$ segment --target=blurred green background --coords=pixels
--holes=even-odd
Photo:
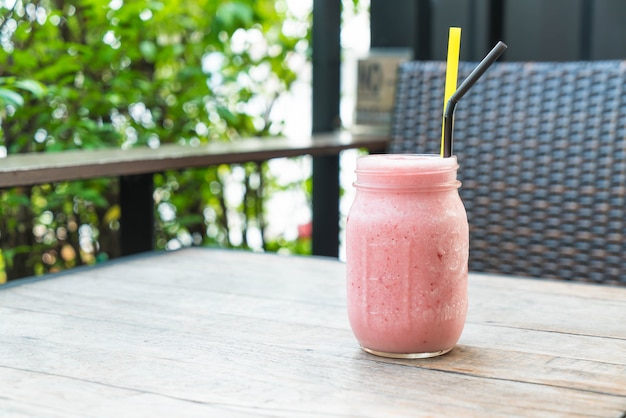
[[[281,135],[285,122],[272,111],[277,100],[289,90],[310,58],[311,12],[294,14],[285,0],[202,0],[134,1],[112,0],[41,1],[9,0],[0,4],[0,155],[74,149],[156,147],[164,143],[202,144],[211,141],[235,141],[240,137]],[[265,203],[272,194],[296,188],[310,192],[310,179],[296,176],[279,177],[265,162],[164,173],[155,177],[156,248],[171,249],[195,244],[298,253],[310,253],[310,225],[300,224],[297,235],[265,234]],[[56,183],[0,190],[0,282],[24,276],[37,275],[109,259],[119,255],[119,207],[117,179],[102,178],[85,181]],[[292,170],[305,163],[296,160],[284,163],[279,170]]]

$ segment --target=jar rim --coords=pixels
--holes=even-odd
[[[456,173],[459,166],[457,162],[456,156],[446,158],[433,154],[375,154],[358,157],[355,172],[357,176],[356,181],[352,184],[356,188],[362,190],[383,190],[403,192],[428,191],[438,191],[458,189],[461,184],[456,177]]]
[[[421,174],[438,173],[449,171],[456,171],[459,167],[456,156],[445,158],[437,154],[371,154],[358,157],[355,172],[358,174],[381,173],[379,174],[392,173],[397,176],[410,175],[415,175],[417,171]],[[389,166],[389,161],[393,161],[393,168]]]

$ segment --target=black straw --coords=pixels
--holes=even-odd
[[[500,40],[496,45],[475,68],[461,84],[455,92],[451,96],[447,103],[444,114],[443,151],[443,158],[451,157],[452,153],[453,119],[455,107],[458,102],[478,80],[485,72],[500,56],[507,48],[507,45]]]

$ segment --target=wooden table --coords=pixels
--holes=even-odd
[[[459,346],[445,356],[424,360],[398,360],[375,357],[360,350],[350,330],[345,309],[344,264],[335,260],[310,257],[291,257],[205,249],[188,249],[170,253],[157,253],[121,259],[96,268],[84,268],[42,279],[30,279],[0,289],[0,417],[104,417],[267,416],[290,417],[345,416],[355,417],[452,416],[625,417],[626,406],[626,288],[472,274],[470,278],[470,312]]]

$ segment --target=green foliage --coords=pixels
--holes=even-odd
[[[307,34],[285,34],[284,23],[294,21],[283,0],[170,0],[166,1],[80,0],[69,2],[54,0],[0,2],[0,102],[2,130],[0,145],[8,153],[37,152],[110,147],[156,146],[172,142],[196,145],[212,141],[229,141],[248,136],[266,136],[280,133],[282,124],[271,117],[272,105],[279,96],[290,89],[298,70],[290,65],[290,57],[308,51]],[[0,248],[9,278],[52,271],[117,256],[119,213],[116,179],[95,179],[90,181],[44,185],[0,191]],[[262,165],[253,164],[234,167],[223,166],[156,176],[158,247],[197,244],[249,247],[246,238],[250,230],[263,228],[264,177],[269,173]],[[225,188],[235,179],[240,185],[241,199],[226,197]]]

